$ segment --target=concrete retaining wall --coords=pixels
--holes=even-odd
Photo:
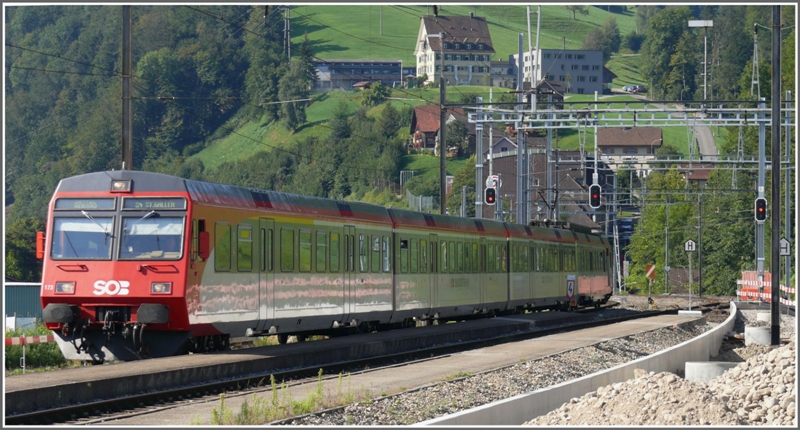
[[[705,361],[718,354],[724,335],[733,330],[737,309],[735,303],[731,302],[730,315],[722,324],[697,337],[660,352],[602,371],[550,387],[438,418],[422,422],[416,425],[441,425],[445,426],[462,425],[476,426],[481,425],[520,425],[527,421],[555,410],[574,397],[579,397],[596,390],[600,387],[634,378],[634,368],[657,372],[676,372],[684,369],[685,363],[691,361]]]

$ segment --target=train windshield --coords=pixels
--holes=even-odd
[[[95,218],[89,217],[74,218],[70,217],[59,217],[54,220],[51,251],[51,257],[55,259],[110,259],[111,255],[112,241],[111,233],[114,221],[111,217],[99,217]]]
[[[181,255],[181,246],[183,242],[184,221],[183,217],[154,217],[154,211],[142,217],[125,217],[122,222],[121,241],[119,259],[173,260],[179,259]]]

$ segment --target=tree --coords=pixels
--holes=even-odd
[[[652,81],[650,91],[657,94],[656,90],[665,88],[671,71],[670,61],[675,53],[678,43],[684,33],[689,31],[687,23],[692,17],[690,9],[684,5],[679,7],[668,7],[658,12],[649,22],[645,40],[640,53],[640,75],[647,81]]]
[[[392,106],[391,102],[387,103],[382,112],[379,123],[381,128],[381,131],[384,137],[389,138],[393,137],[401,127],[400,113]]]
[[[36,258],[35,254],[36,232],[45,230],[44,223],[35,217],[25,217],[16,221],[9,226],[6,235],[6,255],[5,259],[6,265],[6,276],[26,282],[39,282],[41,279],[41,261]]]
[[[466,217],[475,217],[475,203],[476,199],[475,172],[476,157],[473,155],[467,160],[466,164],[455,173],[449,196],[446,202],[447,209],[449,214],[458,216],[461,212],[460,210],[462,202],[463,187],[467,186],[466,197]]]
[[[279,81],[279,90],[278,95],[281,102],[280,118],[287,130],[294,131],[306,122],[305,106],[307,102],[299,100],[308,98],[308,88],[307,71],[304,63],[300,60],[292,59],[289,69]]]
[[[391,88],[385,86],[379,81],[372,83],[369,89],[363,90],[362,101],[362,105],[369,107],[377,106],[385,101],[391,94]]]
[[[446,123],[446,140],[448,149],[453,147],[457,148],[460,155],[468,154],[469,148],[469,133],[466,125],[462,122],[458,120],[453,120]]]
[[[612,53],[619,51],[621,41],[618,27],[614,18],[609,17],[605,22],[602,27],[591,30],[586,36],[583,41],[583,49],[588,50],[602,50],[605,62],[611,57]]]
[[[573,20],[577,19],[576,18],[576,13],[580,13],[581,15],[585,16],[589,15],[589,11],[587,6],[583,5],[566,5],[568,6],[564,6],[568,11],[572,12]]]
[[[300,53],[299,58],[302,63],[307,75],[306,78],[311,88],[313,88],[318,79],[317,76],[317,69],[314,63],[314,58],[311,46],[311,42],[308,37],[308,33],[306,32],[303,37],[297,50]]]

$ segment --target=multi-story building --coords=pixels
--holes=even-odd
[[[611,80],[616,76],[603,66],[603,52],[599,50],[574,50],[552,49],[540,49],[538,58],[534,51],[532,63],[529,52],[523,53],[523,81],[530,82],[532,73],[535,73],[537,83],[542,80],[559,81],[564,85],[565,93],[580,94],[593,94],[596,90],[599,94],[603,94],[604,89],[610,89]],[[518,53],[509,57],[509,63],[516,69]]]
[[[315,62],[317,70],[317,80],[313,89],[353,89],[353,85],[360,82],[375,82],[380,81],[383,85],[391,87],[402,85],[404,81],[404,77],[413,72],[402,66],[402,60],[340,59],[327,60]]]
[[[414,53],[417,60],[417,76],[427,75],[427,82],[438,82],[443,72],[448,85],[492,85],[492,71],[491,58],[495,52],[485,18],[475,17],[473,13],[468,16],[422,16]],[[444,72],[441,71],[444,64]],[[443,34],[443,39],[439,36]]]

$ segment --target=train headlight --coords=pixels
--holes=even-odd
[[[132,180],[112,180],[111,185],[111,192],[130,192],[131,188]]]
[[[57,282],[55,288],[55,292],[58,294],[75,294],[75,281],[71,282]]]
[[[151,285],[151,293],[156,294],[171,294],[171,282],[153,282]]]

